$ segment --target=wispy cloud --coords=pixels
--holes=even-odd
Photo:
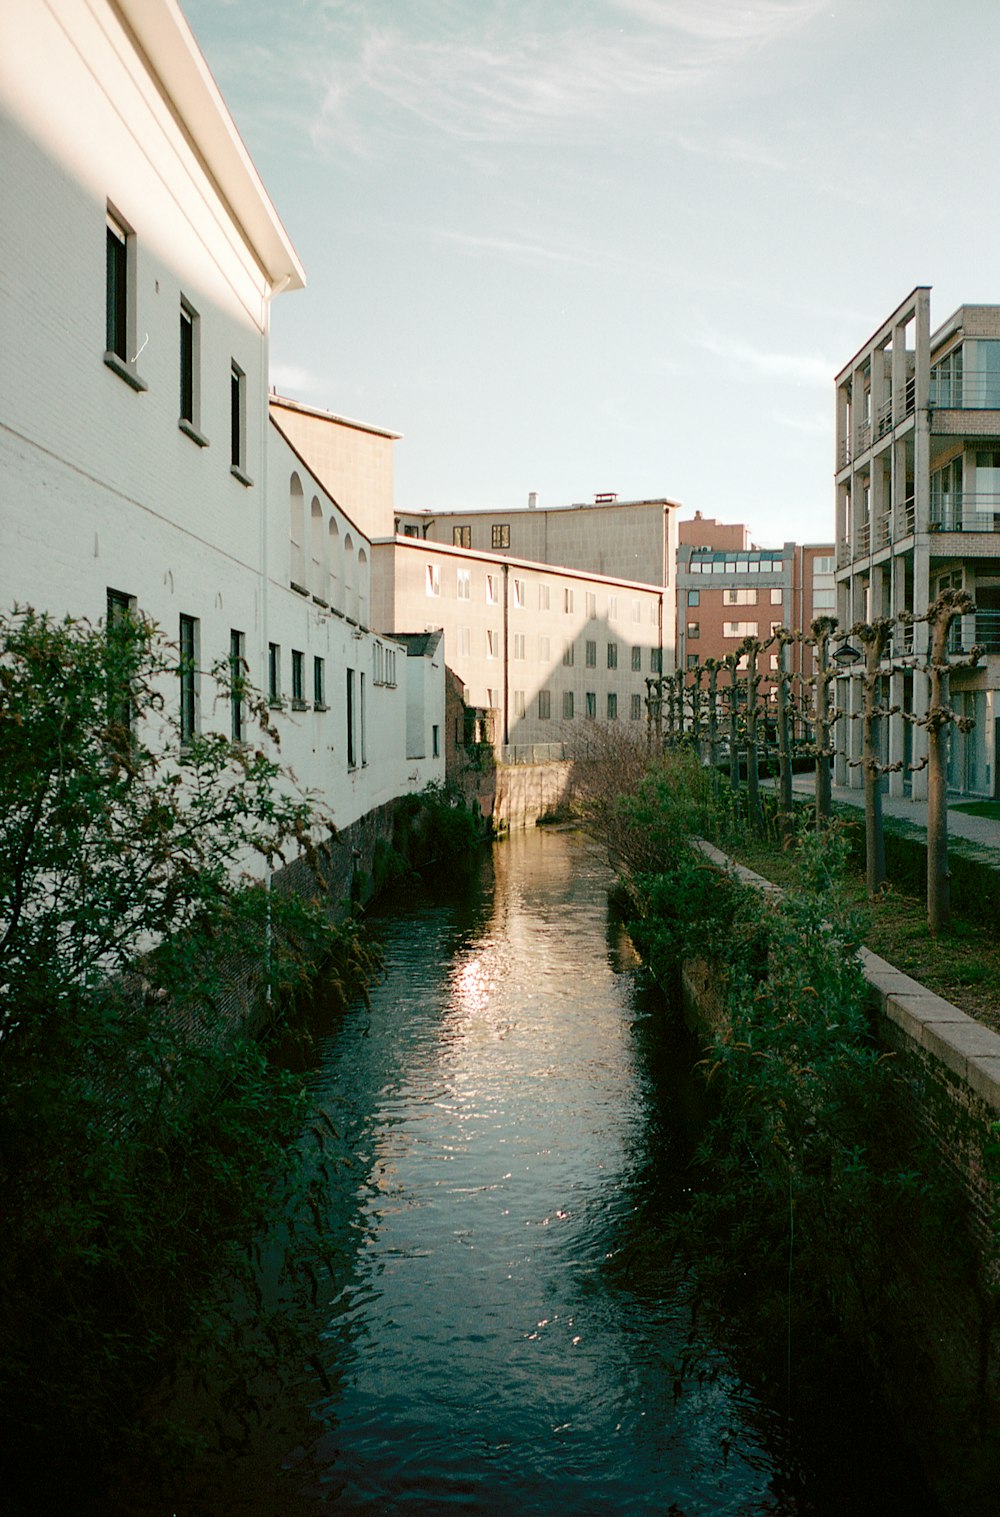
[[[314,62],[326,55],[329,78],[310,129],[315,144],[372,154],[388,140],[423,131],[464,144],[587,140],[612,128],[629,129],[637,106],[691,98],[714,76],[746,53],[804,25],[821,10],[822,0],[657,0],[610,0],[589,23],[581,23],[579,8],[552,0],[493,0],[489,6],[463,7],[444,0],[430,0],[419,9],[419,31],[399,19],[372,25],[368,10],[340,4],[321,10],[327,27],[312,38]]]
[[[833,437],[834,427],[831,407],[830,414],[824,415],[817,414],[796,416],[780,411],[771,412],[774,423],[787,429],[811,437]]]
[[[734,338],[711,334],[693,340],[694,345],[727,362],[734,371],[757,377],[776,379],[797,387],[810,388],[831,386],[836,366],[824,356],[816,353],[796,352],[779,352],[758,348]]]

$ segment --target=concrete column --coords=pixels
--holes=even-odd
[[[901,714],[895,714],[888,719],[888,759],[890,764],[903,761],[905,749],[905,722]],[[890,696],[890,706],[903,706],[905,676],[900,672],[894,672],[891,676],[889,684]],[[904,770],[890,772],[888,777],[890,798],[903,797],[906,774]]]

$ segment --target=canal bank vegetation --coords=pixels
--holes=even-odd
[[[760,798],[763,823],[753,837],[753,864],[770,878],[767,855],[782,860],[780,892],[751,886],[692,842],[707,838],[731,855],[747,842],[747,813],[740,794],[720,784],[690,748],[626,758],[614,734],[607,755],[579,776],[579,807],[587,826],[605,843],[622,880],[630,932],[648,967],[665,987],[684,985],[697,1002],[705,1045],[703,1070],[719,1106],[700,1151],[698,1175],[674,1235],[653,1241],[665,1250],[692,1251],[741,1326],[749,1355],[786,1383],[790,1413],[799,1406],[810,1370],[802,1368],[827,1323],[827,1341],[868,1360],[929,1457],[931,1479],[951,1489],[946,1511],[991,1514],[998,1470],[991,1342],[998,1304],[989,1262],[980,1256],[968,1203],[934,1139],[933,1125],[913,1121],[906,1077],[876,1039],[857,948],[871,937],[864,887],[849,884],[856,847],[850,830],[833,820],[820,830],[775,828],[768,839],[766,797]]]
[[[293,857],[319,857],[333,830],[260,746],[179,730],[171,715],[186,671],[175,650],[142,618],[127,617],[107,630],[23,612],[0,619],[0,1253],[0,1404],[9,1500],[19,1491],[27,1512],[107,1510],[105,1484],[111,1465],[183,1458],[190,1437],[181,1424],[152,1416],[151,1389],[173,1374],[253,1379],[228,1301],[254,1303],[253,1375],[269,1345],[276,1352],[294,1321],[286,1302],[310,1287],[311,1262],[284,1263],[283,1312],[266,1316],[260,1294],[259,1240],[291,1213],[307,1214],[323,1166],[304,1161],[300,1137],[310,1104],[301,1079],[272,1065],[264,1045],[244,1032],[247,1005],[266,1007],[275,1023],[325,964],[346,993],[372,973],[373,958],[354,922],[334,924],[321,896],[267,889],[263,875]],[[267,730],[267,709],[236,669],[218,670],[220,700],[237,700]]]

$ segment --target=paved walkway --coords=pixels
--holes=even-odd
[[[948,806],[948,828],[950,837],[967,839],[991,855],[990,863],[1000,869],[1000,821],[966,814]],[[882,795],[883,816],[903,820],[926,830],[928,809],[926,801],[914,801]],[[832,789],[832,798],[835,803],[850,805],[862,810],[864,805],[863,790],[834,785]],[[814,777],[810,774],[793,775],[793,789],[796,794],[814,794]]]

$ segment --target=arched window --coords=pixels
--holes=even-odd
[[[311,503],[310,524],[310,538],[311,570],[309,587],[314,596],[326,601],[327,581],[326,554],[326,542],[324,530],[323,512],[318,498],[314,496]]]
[[[358,609],[357,613],[359,624],[364,627],[369,626],[369,570],[368,557],[364,547],[359,547],[357,563],[357,591]]]
[[[349,618],[357,622],[357,599],[356,566],[354,544],[351,535],[347,532],[344,539],[344,576],[345,614]]]
[[[328,590],[326,598],[334,609],[344,612],[342,549],[338,525],[335,516],[331,515],[328,525]]]
[[[301,590],[306,590],[305,535],[304,500],[302,485],[297,473],[293,473],[290,482],[290,583]]]

